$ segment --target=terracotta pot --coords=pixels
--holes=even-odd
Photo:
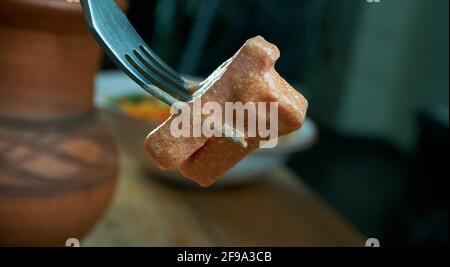
[[[86,117],[57,122],[43,122],[35,123],[0,120],[0,245],[58,245],[63,246],[68,238],[80,238],[93,226],[107,206],[113,193],[116,181],[116,171],[117,163],[115,151],[109,135],[93,114]]]
[[[93,226],[107,206],[115,188],[117,169],[116,153],[109,134],[97,118],[93,105],[93,81],[99,65],[100,51],[88,30],[79,4],[60,0],[1,0],[0,5],[0,245],[50,245],[63,246],[68,238],[80,238]]]

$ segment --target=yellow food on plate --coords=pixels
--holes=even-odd
[[[115,101],[121,111],[128,116],[138,119],[143,120],[154,121],[152,122],[162,123],[167,120],[170,116],[170,107],[162,102],[149,95],[150,96],[140,96],[133,95],[120,98]]]

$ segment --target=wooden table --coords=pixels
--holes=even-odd
[[[82,246],[361,246],[365,243],[361,235],[323,202],[297,177],[285,167],[277,168],[255,183],[227,189],[195,190],[178,187],[164,183],[143,173],[130,162],[124,159],[117,192],[114,200],[106,214],[96,227],[82,242]]]

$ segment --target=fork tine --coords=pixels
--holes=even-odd
[[[171,77],[173,81],[177,83],[182,84],[185,89],[187,86],[187,81],[184,77],[174,70],[156,55],[150,48],[145,45],[143,45],[139,46],[139,47],[148,60],[157,66],[162,73],[166,74],[165,76]]]
[[[184,81],[179,78],[175,78],[168,74],[167,70],[165,69],[159,64],[155,62],[147,60],[149,59],[143,56],[146,54],[144,52],[140,53],[138,51],[134,50],[133,49],[133,54],[138,58],[141,63],[145,65],[149,71],[157,75],[158,75],[159,78],[164,80],[169,83],[176,88],[181,92],[189,93],[189,90],[185,87],[187,87],[187,85]],[[145,51],[144,45],[143,47],[142,45],[138,47],[140,47],[141,51]]]
[[[133,69],[137,71],[149,81],[156,86],[167,92],[176,98],[180,101],[184,101],[187,102],[192,100],[192,97],[185,92],[180,90],[179,88],[174,86],[163,79],[150,70],[143,62],[142,57],[137,50],[133,50],[134,57],[129,54],[124,55],[126,59],[133,67]]]
[[[127,67],[123,69],[124,72],[146,91],[158,99],[169,105],[173,105],[173,103],[175,103],[179,101],[179,100],[167,92],[158,87],[153,85],[148,79],[147,77],[137,70],[135,71],[136,67],[132,65],[133,60],[130,62],[124,61],[125,67]]]
[[[154,53],[152,49],[145,45],[141,45],[140,48],[143,53],[146,57],[151,62],[156,66],[154,70],[157,72],[168,81],[178,85],[178,86],[182,87],[182,90],[187,92],[190,94],[192,94],[201,87],[201,83],[197,82],[187,79],[180,74],[174,70],[162,60]]]

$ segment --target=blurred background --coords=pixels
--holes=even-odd
[[[307,97],[310,103],[309,115],[320,128],[319,142],[310,150],[293,155],[287,164],[294,171],[364,235],[379,237],[389,245],[448,245],[449,230],[448,182],[449,72],[448,0],[382,0],[378,2],[362,0],[335,1],[331,0],[225,0],[167,0],[149,1],[131,0],[128,15],[133,25],[157,54],[182,73],[205,77],[237,50],[250,37],[261,35],[278,46],[282,54],[277,66],[278,71]],[[102,69],[108,70],[115,67],[105,58]]]
[[[181,73],[200,78],[207,76],[240,48],[247,39],[260,35],[279,47],[282,55],[276,67],[282,76],[310,100],[308,116],[302,129],[282,138],[275,149],[260,149],[248,156],[210,188],[203,189],[176,172],[161,172],[144,152],[143,139],[170,116],[170,107],[151,97],[104,56],[88,29],[79,1],[53,0],[30,1],[18,0],[0,0],[0,245],[64,245],[75,237],[85,246],[364,246],[368,238],[377,238],[382,246],[448,246],[449,236],[448,176],[449,120],[449,47],[448,0],[151,0],[117,0],[139,33],[158,55]]]

